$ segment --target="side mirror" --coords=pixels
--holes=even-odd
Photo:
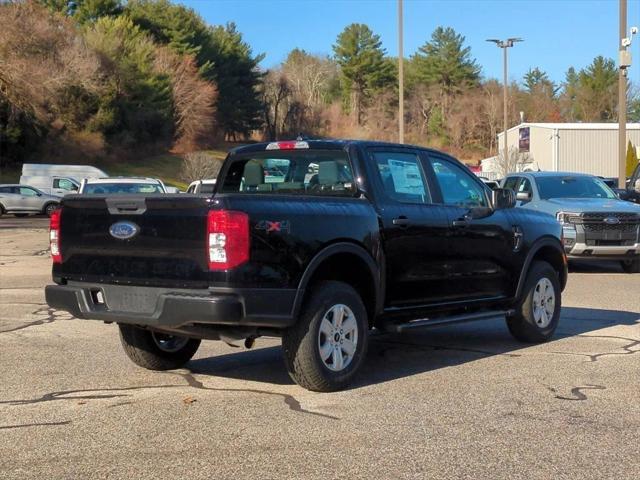
[[[492,203],[495,210],[506,209],[515,207],[516,203],[516,196],[513,190],[501,188],[498,188],[492,191]]]
[[[36,195],[39,197],[43,196],[42,195],[42,193],[37,193]]]
[[[615,188],[617,189],[613,189],[614,192],[619,199],[624,200],[629,200],[631,196],[630,191],[625,189],[619,189]]]
[[[531,200],[531,193],[529,192],[518,192],[516,195],[516,200],[519,201],[523,202],[527,202]]]

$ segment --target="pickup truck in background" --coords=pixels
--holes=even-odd
[[[258,336],[281,336],[285,363],[292,378],[303,387],[317,391],[332,391],[345,387],[361,367],[367,351],[369,329],[375,328],[390,332],[409,332],[417,328],[503,316],[513,337],[525,342],[543,342],[552,337],[560,319],[561,293],[567,281],[567,263],[561,239],[562,228],[553,216],[517,208],[512,190],[490,190],[460,162],[441,152],[411,146],[372,142],[331,140],[272,142],[233,149],[224,162],[213,196],[191,195],[69,196],[52,216],[50,233],[54,284],[46,287],[46,301],[52,308],[66,310],[78,318],[118,323],[124,351],[137,365],[156,370],[180,368],[193,357],[202,339],[243,342],[249,348]]]
[[[630,178],[627,181],[625,189],[620,189],[614,188],[620,199],[640,204],[640,162],[636,167]]]

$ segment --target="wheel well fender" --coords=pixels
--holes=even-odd
[[[567,281],[568,273],[568,265],[567,258],[561,243],[556,237],[543,237],[535,242],[530,249],[525,260],[518,282],[515,298],[519,299],[522,294],[528,273],[532,263],[536,260],[542,260],[548,262],[558,273],[561,289],[564,290]]]
[[[320,280],[336,280],[346,282],[355,288],[360,295],[367,310],[370,325],[373,325],[374,318],[382,311],[384,296],[381,272],[374,259],[369,252],[359,245],[348,242],[338,242],[326,247],[316,254],[305,269],[298,286],[293,308],[293,316],[297,319],[307,294],[309,286]]]
[[[43,214],[45,212],[48,206],[53,205],[59,205],[59,202],[53,201],[48,201],[43,205],[42,210]]]

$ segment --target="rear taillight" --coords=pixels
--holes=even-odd
[[[210,270],[228,270],[245,263],[249,258],[249,220],[248,215],[242,212],[218,210],[216,211],[209,211],[207,221],[207,256]]]
[[[62,263],[62,257],[60,248],[61,244],[61,235],[60,231],[61,223],[61,211],[62,210],[58,209],[53,211],[50,217],[50,229],[49,233],[50,241],[50,250],[51,256],[53,263]]]

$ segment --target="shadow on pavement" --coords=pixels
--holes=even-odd
[[[598,261],[588,260],[571,260],[569,263],[569,269],[570,273],[591,273],[595,274],[610,273],[617,273],[629,275],[622,270],[622,267],[619,261],[611,260],[602,260]]]
[[[517,357],[520,350],[531,346],[514,340],[507,329],[504,319],[498,319],[426,329],[407,334],[383,334],[376,331],[370,333],[369,352],[361,373],[352,388],[385,382],[433,370],[462,364],[482,358],[498,355]],[[270,347],[213,357],[193,360],[187,366],[193,373],[282,385],[292,384],[284,365],[280,347]],[[562,313],[560,323],[552,342],[565,338],[586,334],[614,325],[631,325],[640,322],[640,313],[586,308],[564,307]]]

